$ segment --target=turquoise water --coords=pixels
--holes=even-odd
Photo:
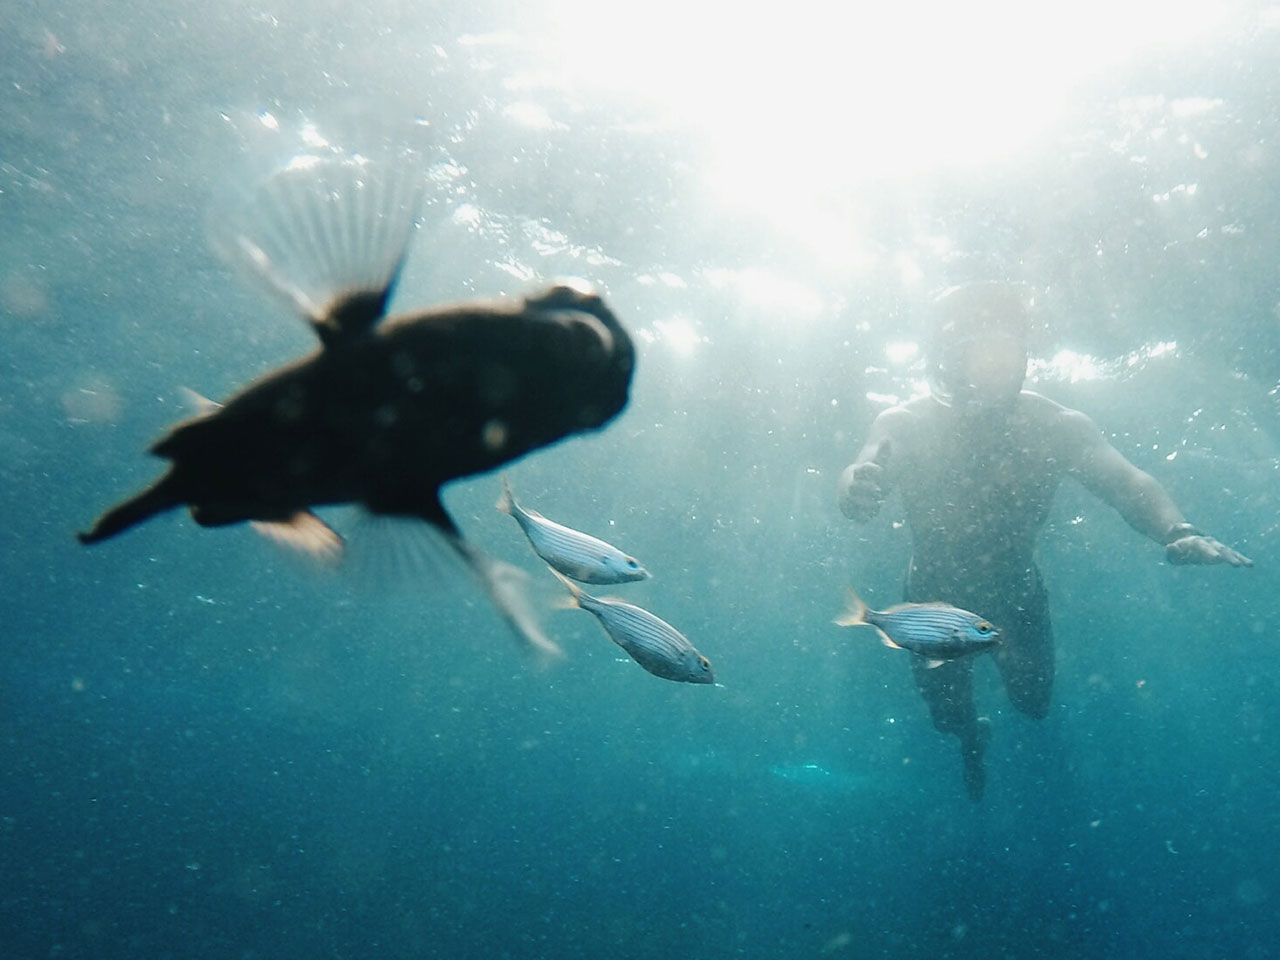
[[[1277,32],[1266,10],[1240,7],[1187,38],[1116,55],[1052,88],[1006,78],[950,98],[950,81],[898,101],[899,126],[867,103],[891,102],[906,74],[840,79],[818,8],[718,23],[692,12],[659,24],[520,7],[152,7],[17,2],[0,33],[0,552],[0,943],[9,958],[579,957],[1272,957],[1280,940],[1276,838],[1278,381]],[[217,398],[312,347],[306,327],[209,252],[209,210],[307,124],[355,111],[416,114],[456,168],[429,193],[395,306],[526,291],[557,275],[585,276],[603,288],[640,350],[631,406],[610,428],[533,455],[509,469],[522,503],[622,546],[655,575],[616,590],[678,626],[716,666],[717,688],[664,683],[625,659],[586,614],[551,609],[559,594],[512,522],[495,510],[496,476],[457,483],[444,499],[466,534],[491,554],[525,567],[565,661],[544,667],[524,657],[481,595],[462,580],[381,590],[356,577],[312,572],[245,530],[204,531],[176,512],[87,551],[72,533],[155,474],[145,446],[185,412],[183,386]],[[1064,485],[1040,545],[1059,647],[1052,714],[1034,723],[1009,708],[989,662],[978,667],[979,707],[994,720],[984,803],[965,798],[955,746],[932,730],[901,653],[833,625],[847,583],[880,608],[898,600],[909,544],[897,501],[864,528],[838,514],[834,485],[878,409],[916,389],[922,307],[937,288],[978,277],[1031,282],[1045,309],[1033,387],[1090,414],[1125,455],[1160,479],[1192,520],[1255,559],[1254,570],[1180,569],[1080,488]],[[677,57],[641,76],[646,57],[610,47],[663,37]],[[983,153],[944,121],[982,102]],[[782,58],[809,43],[821,53],[805,71]]]

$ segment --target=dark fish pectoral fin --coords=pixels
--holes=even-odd
[[[537,620],[524,588],[527,575],[516,567],[490,557],[478,548],[468,543],[459,536],[448,536],[448,541],[476,578],[499,613],[524,644],[530,649],[543,654],[562,656],[561,648],[546,636]]]
[[[87,545],[94,544],[110,538],[158,514],[179,506],[183,501],[174,492],[173,474],[170,472],[142,492],[112,508],[98,518],[91,529],[77,534],[79,541]]]
[[[420,502],[414,512],[419,517],[453,539],[462,542],[462,534],[442,504],[439,497],[438,488],[424,502]]]
[[[253,529],[278,544],[307,555],[314,560],[326,565],[334,565],[341,559],[344,547],[343,537],[312,512],[300,510],[283,521],[250,521]]]

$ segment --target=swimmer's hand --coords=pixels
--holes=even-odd
[[[1179,524],[1171,534],[1173,538],[1166,545],[1166,557],[1171,564],[1186,565],[1194,564],[1205,565],[1224,563],[1238,567],[1252,567],[1253,561],[1237,551],[1223,544],[1214,538],[1200,533],[1188,524]],[[1177,528],[1184,528],[1185,532]]]
[[[871,520],[878,512],[885,499],[887,482],[886,467],[890,453],[890,441],[886,439],[881,443],[872,459],[852,466],[846,473],[844,486],[840,498],[841,511],[849,518],[858,521]]]

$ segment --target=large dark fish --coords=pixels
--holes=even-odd
[[[488,471],[570,435],[604,426],[626,406],[634,362],[633,342],[598,294],[562,284],[519,300],[463,303],[383,318],[416,213],[416,189],[374,189],[367,161],[322,158],[288,167],[264,190],[263,209],[272,210],[261,242],[248,230],[232,238],[248,261],[277,289],[303,310],[322,342],[317,351],[260,379],[212,411],[177,425],[151,449],[171,462],[168,471],[149,487],[105,513],[79,540],[96,544],[163,511],[185,505],[199,525],[215,526],[254,521],[319,553],[338,538],[308,510],[316,505],[356,503],[375,514],[418,517],[441,532],[493,593],[495,563],[466,543],[440,501],[440,487],[452,480]],[[301,259],[312,274],[310,285],[292,280]],[[362,262],[335,264],[344,252]],[[315,276],[330,266],[333,277]]]

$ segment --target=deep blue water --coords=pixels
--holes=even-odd
[[[821,207],[859,236],[867,259],[854,271],[802,231],[716,193],[707,178],[713,143],[641,97],[536,79],[561,53],[521,41],[518,8],[190,7],[17,1],[0,32],[0,844],[0,955],[13,958],[614,957],[1055,957],[1269,958],[1280,950],[1277,790],[1280,383],[1277,33],[1265,11],[1241,10],[1204,40],[1127,59],[1083,78],[1045,132],[988,160],[817,185]],[[245,530],[204,531],[175,513],[89,551],[71,536],[109,503],[153,477],[145,446],[184,412],[180,386],[218,397],[309,348],[308,331],[209,252],[209,209],[258,150],[238,136],[264,111],[290,124],[353,100],[417,112],[466,175],[430,198],[396,301],[403,306],[525,290],[552,276],[579,274],[600,284],[641,349],[631,407],[609,429],[530,456],[509,471],[522,501],[625,547],[656,576],[618,590],[679,626],[715,664],[721,687],[666,684],[623,659],[586,614],[548,610],[545,621],[569,656],[546,668],[523,657],[495,615],[465,582],[383,591],[346,575],[310,572]],[[1079,487],[1063,487],[1039,550],[1054,608],[1058,673],[1051,716],[1035,723],[1010,709],[989,663],[978,665],[980,706],[995,722],[985,802],[965,799],[954,744],[933,731],[900,654],[832,625],[848,583],[878,606],[898,600],[908,544],[897,501],[864,528],[839,516],[834,483],[886,395],[906,396],[919,372],[885,358],[888,345],[920,337],[920,304],[938,287],[979,276],[1023,280],[1041,288],[1048,318],[1037,355],[1092,357],[1093,373],[1071,380],[1062,361],[1037,375],[1036,388],[1093,416],[1123,453],[1162,481],[1192,520],[1255,558],[1253,570],[1180,569]],[[515,525],[493,509],[494,476],[454,485],[445,501],[474,542],[537,573]],[[815,189],[799,132],[769,129],[761,137],[796,139],[794,181],[761,184],[761,194]],[[679,320],[700,338],[686,355],[666,333]],[[520,120],[531,102],[557,122],[546,128]],[[534,593],[549,608],[557,588],[539,574]],[[513,38],[476,41],[515,22]]]

